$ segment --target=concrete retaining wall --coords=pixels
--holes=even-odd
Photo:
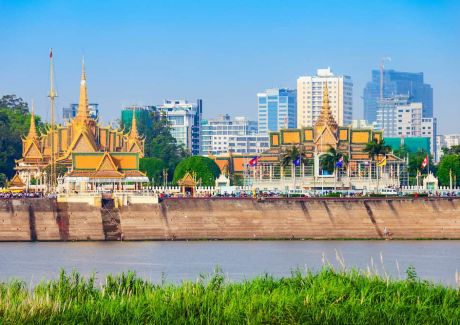
[[[57,202],[50,199],[0,200],[0,241],[61,240],[104,240],[107,236],[107,226],[103,226],[103,215],[106,225],[110,223],[110,217],[113,213],[113,222],[124,240],[216,239],[234,239],[347,238],[383,238],[385,227],[393,233],[393,238],[413,239],[414,238],[439,239],[443,238],[460,239],[460,199],[434,198],[404,199],[281,199],[269,199],[262,201],[250,199],[168,199],[158,204],[139,203],[121,207],[108,212],[102,208],[84,203]]]

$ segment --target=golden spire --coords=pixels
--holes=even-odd
[[[34,102],[32,102],[32,108],[30,122],[29,132],[27,136],[28,141],[29,140],[38,138],[37,137],[36,126],[35,124],[34,109]]]
[[[136,115],[136,110],[133,106],[132,114],[133,112],[132,123],[131,128],[129,136],[131,139],[135,139],[138,138],[137,120]]]
[[[80,120],[87,120],[88,118],[88,100],[87,93],[86,78],[84,60],[83,58],[82,63],[82,69],[80,87],[80,93],[78,109],[77,116]]]
[[[327,82],[326,81],[323,93],[323,100],[322,109],[318,118],[315,124],[315,127],[322,127],[329,126],[335,129],[335,131],[338,127],[337,123],[334,118],[332,112],[330,108],[329,97]]]

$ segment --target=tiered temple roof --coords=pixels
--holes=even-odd
[[[121,130],[115,129],[110,126],[103,126],[96,120],[90,117],[89,110],[85,67],[83,62],[81,76],[78,110],[74,119],[66,121],[64,125],[57,125],[54,129],[48,128],[40,135],[36,131],[34,111],[32,110],[30,128],[28,134],[23,140],[23,152],[22,159],[18,160],[16,170],[24,172],[31,170],[42,170],[50,164],[53,150],[52,141],[54,136],[54,155],[56,164],[67,166],[70,170],[69,176],[84,175],[90,177],[108,177],[113,178],[134,177],[144,177],[145,175],[138,170],[138,159],[144,157],[144,145],[145,139],[138,133],[135,113],[133,116],[131,130],[127,135]],[[79,154],[90,154],[84,170],[76,168],[75,164],[76,158]],[[114,158],[117,154],[124,154],[128,157],[123,160],[123,166],[119,164],[121,160]]]

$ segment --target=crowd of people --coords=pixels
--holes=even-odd
[[[0,195],[0,199],[23,198],[37,198],[44,197],[44,194],[41,192],[17,192],[7,191],[5,192],[1,192]]]
[[[225,192],[213,192],[209,191],[190,193],[192,192],[180,193],[173,193],[156,191],[149,194],[157,196],[161,199],[170,198],[188,198],[192,197],[199,198],[256,198],[260,199],[269,198],[316,198],[325,197],[348,198],[355,198],[371,196],[377,196],[372,193],[366,193],[359,191],[343,191],[341,192],[329,190],[323,191],[311,191],[303,193],[288,193],[272,191],[255,191]],[[22,199],[29,198],[39,198],[44,197],[51,198],[55,198],[57,194],[45,194],[41,192],[13,191],[0,192],[0,199],[5,199],[18,198]],[[437,192],[421,193],[415,193],[407,194],[399,193],[398,196],[427,197],[459,197],[460,193],[454,191],[450,192]],[[384,195],[376,195],[379,196],[386,196]]]

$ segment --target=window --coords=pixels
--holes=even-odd
[[[183,125],[185,120],[184,117],[185,116],[168,116],[168,119],[172,125]]]

